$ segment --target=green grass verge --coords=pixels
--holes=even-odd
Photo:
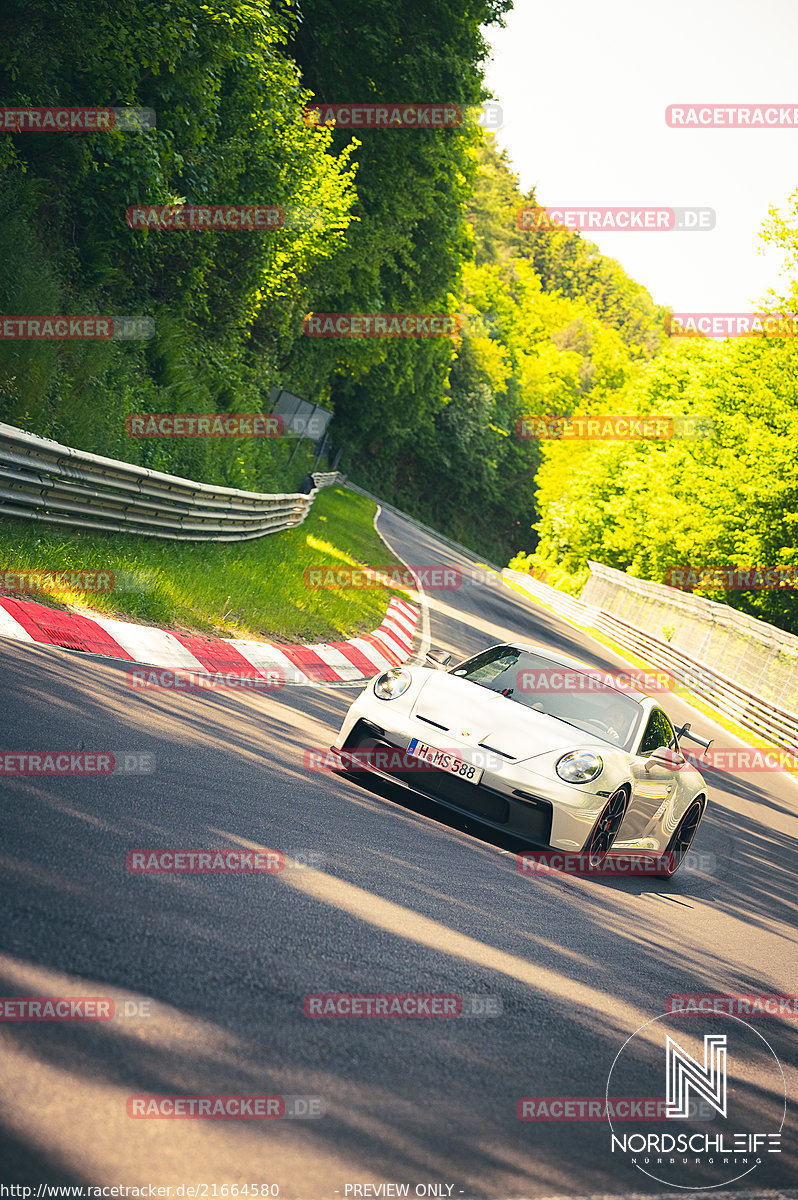
[[[152,590],[96,592],[67,591],[53,587],[42,593],[8,589],[3,594],[179,631],[291,641],[340,640],[375,628],[383,619],[390,596],[404,594],[385,587],[327,589],[306,585],[305,572],[308,568],[337,568],[360,564],[384,569],[402,567],[377,536],[372,523],[376,507],[372,501],[337,486],[320,490],[305,522],[298,528],[240,543],[191,543],[111,533],[67,531],[23,520],[0,520],[0,566],[4,571],[39,570],[92,570],[144,572]]]

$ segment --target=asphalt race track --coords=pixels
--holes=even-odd
[[[391,1193],[353,1190],[354,1185],[409,1184],[409,1194],[496,1198],[669,1193],[669,1189],[611,1153],[606,1121],[521,1121],[515,1111],[522,1096],[602,1097],[616,1053],[637,1028],[665,1011],[671,993],[795,994],[797,781],[779,772],[711,775],[711,804],[693,848],[707,869],[684,869],[671,880],[518,874],[514,844],[388,784],[366,784],[305,767],[304,750],[327,748],[356,689],[288,689],[276,694],[130,692],[122,663],[3,640],[3,750],[144,751],[155,755],[155,773],[92,778],[24,776],[1,779],[0,992],[4,997],[90,995],[114,998],[118,1015],[108,1021],[4,1021],[0,1026],[1,1079],[0,1178],[5,1185],[71,1184],[192,1186],[194,1196],[223,1195],[221,1184],[279,1185],[279,1197],[319,1200]],[[514,635],[615,670],[626,662],[507,588],[481,585],[430,594],[431,644],[462,657]],[[451,1019],[313,1019],[303,1012],[303,997],[322,993],[431,993],[490,998],[499,1015]],[[277,1120],[136,1119],[128,1116],[128,1097],[148,1095],[273,1095],[314,1098],[324,1115]],[[276,848],[290,860],[281,874],[134,874],[125,855],[135,848]],[[798,1182],[794,1127],[798,1018],[780,1017],[754,1022],[784,1066],[789,1100],[783,1152],[729,1188],[737,1195],[774,1195]],[[407,563],[470,566],[394,515],[382,514],[379,526]],[[773,1103],[759,1058],[737,1066],[731,1087],[745,1090],[754,1114]],[[742,743],[676,697],[664,707],[725,747]],[[636,1097],[657,1092],[642,1067]]]

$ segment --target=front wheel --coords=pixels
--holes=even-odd
[[[703,815],[704,807],[704,801],[694,801],[685,812],[669,842],[664,856],[669,864],[657,873],[669,877],[676,872],[682,863],[692,843]]]
[[[588,858],[592,866],[600,866],[614,842],[623,821],[628,803],[628,796],[625,788],[621,787],[612,794],[606,804],[593,829],[583,852]]]

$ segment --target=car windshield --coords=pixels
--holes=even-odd
[[[453,669],[451,673],[534,710],[557,718],[584,732],[621,747],[630,748],[642,711],[638,701],[606,684],[607,673],[576,668],[511,646],[497,646],[476,656]]]

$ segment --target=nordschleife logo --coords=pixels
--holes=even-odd
[[[668,1035],[666,1039],[666,1114],[669,1119],[688,1119],[690,1115],[689,1106],[689,1093],[692,1089],[698,1097],[704,1098],[722,1117],[727,1117],[727,1088],[726,1065],[727,1035],[708,1035],[704,1035],[704,1061],[702,1065],[683,1050],[675,1040]]]
[[[786,1084],[782,1066],[770,1043],[748,1023],[734,1016],[714,1016],[688,1022],[673,1014],[663,1014],[643,1024],[628,1038],[615,1057],[607,1080],[606,1109],[610,1130],[609,1153],[662,1184],[688,1190],[709,1190],[727,1185],[757,1170],[762,1187],[774,1188],[788,1184],[790,1164],[782,1152],[781,1138],[786,1112]],[[613,1101],[624,1096],[660,1098],[666,1094],[662,1114],[631,1131],[612,1124]]]

